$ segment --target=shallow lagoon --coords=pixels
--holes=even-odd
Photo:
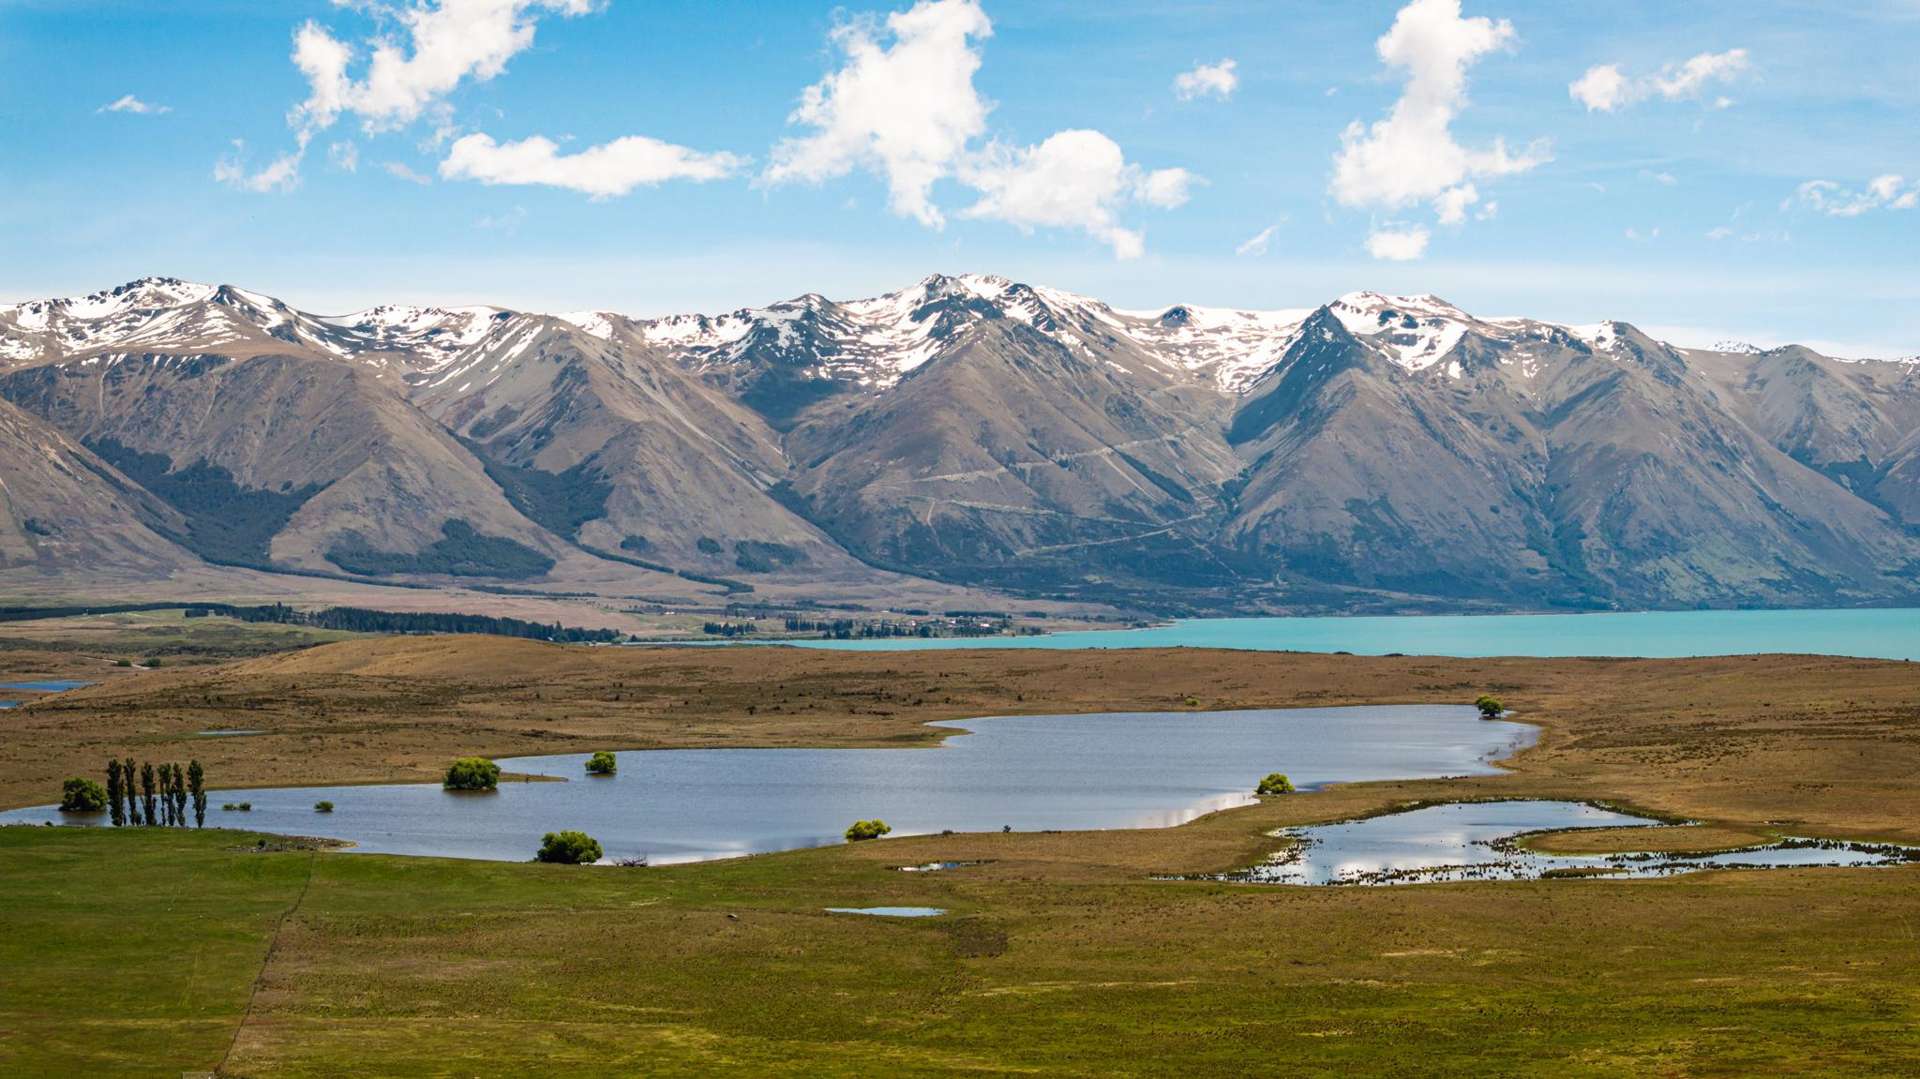
[[[546,831],[579,828],[598,838],[609,858],[645,857],[659,865],[838,843],[848,823],[877,816],[892,824],[895,836],[954,831],[1130,828],[1172,826],[1213,811],[1250,803],[1253,785],[1269,771],[1285,771],[1302,788],[1343,781],[1489,774],[1498,770],[1489,762],[1532,742],[1535,727],[1482,719],[1465,706],[1370,706],[1342,708],[1007,717],[939,723],[961,731],[938,747],[905,749],[734,749],[621,752],[616,777],[588,778],[582,754],[501,759],[504,770],[564,777],[568,782],[506,782],[493,794],[452,793],[420,784],[213,791],[209,824],[284,834],[322,835],[350,840],[362,851],[507,860],[528,860]],[[0,824],[63,819],[51,806],[0,813]],[[220,803],[242,799],[252,803],[252,812],[221,812]],[[335,803],[331,815],[313,812],[321,799]],[[98,815],[68,822],[98,823]]]
[[[1743,850],[1693,855],[1632,853],[1584,855],[1543,854],[1520,847],[1512,840],[1529,833],[1570,829],[1657,825],[1663,823],[1578,802],[1520,801],[1450,803],[1352,821],[1290,829],[1275,834],[1297,839],[1298,845],[1262,865],[1223,878],[1254,883],[1306,885],[1389,885],[1452,881],[1537,879],[1548,875],[1659,876],[1716,868],[1883,865],[1915,860],[1920,850],[1888,846],[1792,840]]]
[[[1509,656],[1558,657],[1587,656],[1660,658],[1767,653],[1815,654],[1920,661],[1920,609],[1833,609],[1809,610],[1688,611],[1518,615],[1231,618],[1183,620],[1144,629],[1066,632],[1044,636],[784,642],[809,647],[881,651],[938,648],[1027,648],[1034,649],[1192,647],[1378,655],[1393,653],[1466,657]]]

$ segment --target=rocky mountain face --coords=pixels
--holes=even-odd
[[[14,572],[157,574],[193,561],[424,585],[461,579],[632,592],[668,573],[735,596],[762,579],[832,588],[897,572],[1033,595],[1105,600],[1154,611],[1810,605],[1914,601],[1920,568],[1920,364],[1830,359],[1802,348],[1681,350],[1619,322],[1585,326],[1475,317],[1437,298],[1354,293],[1312,310],[1242,311],[1182,305],[1142,312],[986,275],[934,276],[896,293],[846,302],[814,295],[734,313],[642,319],[612,313],[389,306],[328,318],[244,289],[151,278],[90,296],[0,306],[0,581]]]

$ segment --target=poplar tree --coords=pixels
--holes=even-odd
[[[204,786],[204,770],[200,762],[195,759],[190,761],[187,771],[187,776],[193,807],[196,828],[203,828],[207,805],[207,797]]]
[[[134,760],[129,757],[122,761],[123,787],[126,799],[129,825],[139,826],[142,822],[136,790],[136,772]]]
[[[146,825],[154,826],[159,823],[156,801],[156,772],[152,762],[145,762],[141,768],[141,784],[143,808],[143,817]]]
[[[117,758],[110,758],[107,768],[107,787],[111,824],[116,827],[123,826],[125,822],[125,814],[123,800],[124,795],[121,779],[121,764]]]
[[[188,796],[183,768],[175,761],[171,767],[175,825],[184,828],[187,824],[187,817],[186,813]]]

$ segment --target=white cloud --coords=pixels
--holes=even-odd
[[[785,139],[775,146],[763,180],[769,183],[803,180],[815,182],[846,175],[856,167],[870,168],[886,177],[892,211],[938,228],[945,219],[930,197],[935,182],[952,175],[969,142],[983,134],[989,105],[971,81],[982,60],[976,42],[991,36],[992,25],[976,0],[922,0],[908,11],[889,14],[884,23],[892,42],[883,46],[879,24],[870,17],[843,23],[831,35],[846,59],[843,66],[806,90],[788,122],[815,128],[813,134]]]
[[[418,185],[424,186],[432,184],[432,178],[420,173],[404,163],[396,161],[383,162],[381,168],[387,173],[394,178]]]
[[[710,181],[731,176],[746,163],[731,153],[704,153],[642,136],[627,136],[571,154],[562,154],[552,140],[537,136],[514,142],[499,143],[486,134],[470,134],[455,141],[438,169],[442,178],[475,180],[488,185],[546,185],[582,192],[597,199],[623,195],[640,186],[649,186],[672,180]]]
[[[1647,230],[1640,229],[1633,227],[1629,227],[1624,230],[1624,237],[1630,241],[1641,243],[1649,243],[1658,238],[1662,232],[1657,226]]]
[[[1388,225],[1375,227],[1370,233],[1366,242],[1367,251],[1373,258],[1388,261],[1415,261],[1424,255],[1431,233],[1425,228],[1417,225],[1411,226]]]
[[[1238,84],[1235,59],[1227,58],[1213,64],[1199,64],[1191,70],[1178,74],[1172,82],[1175,96],[1184,102],[1210,94],[1224,100],[1230,98]]]
[[[1177,167],[1155,170],[1148,173],[1137,182],[1135,194],[1142,202],[1163,209],[1173,209],[1185,204],[1190,199],[1190,189],[1193,184],[1201,181],[1186,169]]]
[[[962,180],[982,193],[979,201],[962,212],[964,217],[1003,220],[1027,231],[1040,227],[1077,228],[1110,245],[1118,259],[1137,258],[1145,251],[1143,234],[1119,226],[1117,212],[1131,200],[1171,209],[1184,201],[1193,177],[1181,168],[1146,172],[1125,161],[1121,148],[1108,136],[1093,130],[1068,130],[1056,133],[1037,146],[1017,150],[996,144],[965,162]]]
[[[1678,184],[1677,178],[1669,172],[1642,169],[1639,174],[1641,178],[1651,180],[1664,186],[1673,186]]]
[[[1098,130],[1061,130],[1033,147],[1010,146],[997,141],[979,145],[991,107],[972,83],[982,63],[981,42],[992,36],[992,25],[977,0],[920,0],[908,11],[843,21],[830,36],[843,57],[840,67],[806,90],[788,122],[814,130],[776,143],[760,183],[819,182],[865,168],[886,180],[891,211],[935,229],[944,227],[945,215],[933,196],[936,183],[951,179],[976,191],[977,199],[961,216],[1006,221],[1027,232],[1041,227],[1078,228],[1109,245],[1122,260],[1139,256],[1144,248],[1143,234],[1120,225],[1119,211],[1134,202],[1167,209],[1185,204],[1199,178],[1179,167],[1147,171],[1127,161],[1119,145]]]
[[[1272,240],[1279,227],[1277,224],[1268,226],[1237,246],[1234,254],[1243,257],[1262,257],[1268,252]]]
[[[1616,64],[1591,66],[1581,77],[1569,85],[1569,94],[1577,102],[1582,104],[1590,111],[1612,111],[1627,101],[1630,89],[1626,78]]]
[[[114,101],[100,107],[96,112],[128,113],[138,115],[162,115],[172,111],[171,106],[143,101],[133,94],[126,94]]]
[[[294,61],[309,80],[310,96],[294,112],[310,131],[330,126],[345,111],[359,116],[368,134],[396,130],[409,124],[467,79],[483,83],[501,74],[511,58],[533,45],[537,19],[550,12],[569,17],[587,14],[597,6],[595,0],[424,0],[404,6],[379,9],[405,30],[405,43],[391,36],[369,40],[370,57],[362,80],[352,80],[347,72],[354,50],[314,22],[305,23],[296,36]]]
[[[1480,199],[1474,184],[1468,183],[1447,189],[1434,199],[1434,207],[1439,223],[1445,225],[1459,225],[1465,222],[1468,209]]]
[[[349,140],[334,142],[328,146],[328,159],[338,168],[347,172],[356,172],[359,161],[359,149],[357,144]]]
[[[1746,49],[1736,48],[1720,53],[1700,53],[1682,62],[1666,65],[1659,72],[1637,77],[1628,77],[1614,64],[1592,66],[1568,87],[1570,97],[1589,111],[1612,112],[1629,105],[1656,97],[1667,100],[1700,99],[1709,85],[1733,81],[1751,68]],[[1723,109],[1734,104],[1730,98],[1717,96],[1710,103],[1712,108]]]
[[[246,162],[247,156],[244,140],[232,141],[232,151],[217,161],[213,171],[213,179],[236,189],[259,193],[292,190],[299,182],[298,170],[303,150],[283,154],[257,172],[249,172]]]
[[[1909,210],[1920,206],[1920,184],[1909,184],[1899,174],[1885,174],[1872,178],[1863,190],[1854,190],[1830,180],[1814,180],[1803,183],[1796,189],[1794,201],[1809,209],[1837,217],[1855,217],[1876,209]]]
[[[1335,158],[1331,191],[1343,206],[1400,209],[1430,199],[1442,224],[1457,224],[1478,193],[1469,180],[1522,173],[1551,159],[1545,143],[1537,143],[1514,155],[1499,138],[1486,150],[1469,150],[1454,139],[1450,126],[1466,103],[1467,70],[1485,54],[1510,46],[1516,36],[1509,21],[1461,17],[1459,0],[1410,0],[1375,46],[1383,63],[1405,73],[1406,86],[1387,117],[1368,126],[1356,120],[1342,134],[1342,147]],[[1376,257],[1400,260],[1418,258],[1429,239],[1425,228],[1391,227],[1376,230],[1367,247]]]
[[[233,186],[255,191],[290,190],[297,185],[299,169],[311,140],[349,113],[359,117],[368,135],[402,129],[431,109],[441,116],[442,132],[450,127],[444,97],[464,81],[487,81],[504,72],[507,61],[533,44],[535,24],[544,13],[577,16],[595,10],[602,0],[411,0],[403,5],[376,0],[334,0],[337,5],[365,9],[400,27],[405,36],[375,36],[362,43],[369,55],[363,79],[354,79],[350,72],[357,50],[310,19],[295,32],[291,59],[308,82],[308,97],[291,109],[286,120],[295,130],[295,147],[258,173],[248,174],[236,155],[216,163],[215,177]]]

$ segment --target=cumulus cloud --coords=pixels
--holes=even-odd
[[[171,106],[143,101],[133,94],[127,94],[99,108],[95,112],[106,113],[125,113],[139,115],[162,115],[172,111]]]
[[[945,219],[930,197],[934,183],[953,174],[970,141],[984,134],[990,105],[972,85],[981,60],[978,42],[992,35],[991,23],[976,0],[922,0],[911,9],[885,18],[885,44],[880,24],[870,17],[847,21],[833,31],[832,40],[844,55],[843,66],[806,90],[788,122],[814,128],[813,134],[785,139],[776,145],[763,179],[770,184],[800,180],[815,182],[846,175],[857,167],[871,169],[887,179],[892,211],[937,228]]]
[[[1799,185],[1788,205],[1795,202],[1806,208],[1835,217],[1855,217],[1874,210],[1909,210],[1920,206],[1920,184],[1910,184],[1899,174],[1883,174],[1870,180],[1863,190],[1851,189],[1831,180],[1811,180]]]
[[[406,32],[405,42],[389,37],[369,41],[370,55],[363,78],[355,80],[347,73],[354,51],[315,22],[306,22],[296,34],[294,61],[309,81],[310,96],[295,109],[296,117],[315,130],[329,126],[346,111],[357,115],[368,134],[396,130],[409,124],[467,79],[482,83],[503,73],[509,60],[533,45],[537,20],[546,13],[568,17],[586,14],[597,7],[595,0],[441,0],[380,9]]]
[[[1200,97],[1211,95],[1223,100],[1230,98],[1238,84],[1235,59],[1227,58],[1213,64],[1199,64],[1191,70],[1178,74],[1172,82],[1175,96],[1184,102]]]
[[[1037,227],[1076,228],[1111,246],[1117,259],[1133,259],[1144,253],[1144,236],[1117,223],[1120,209],[1133,200],[1169,209],[1185,202],[1193,177],[1182,168],[1146,172],[1126,161],[1119,145],[1097,130],[1068,130],[1056,133],[1037,146],[1017,150],[996,144],[965,162],[962,180],[981,193],[978,201],[961,213],[964,217],[1002,220],[1028,232]]]
[[[232,151],[216,161],[212,177],[218,182],[239,190],[260,193],[291,190],[298,185],[301,150],[280,155],[258,171],[249,171],[244,140],[232,140]]]
[[[1592,66],[1568,87],[1570,97],[1589,111],[1610,112],[1656,97],[1666,100],[1701,99],[1710,85],[1734,81],[1750,69],[1749,55],[1745,49],[1737,48],[1719,53],[1700,53],[1684,61],[1666,65],[1658,72],[1636,77],[1627,76],[1615,63]],[[1708,103],[1715,108],[1726,108],[1733,104],[1730,98],[1717,96]]]
[[[1474,184],[1468,183],[1447,189],[1434,199],[1434,207],[1439,223],[1446,225],[1459,225],[1465,222],[1468,209],[1480,199]]]
[[[1514,154],[1500,138],[1479,151],[1462,146],[1454,137],[1450,126],[1466,104],[1467,70],[1483,56],[1511,46],[1516,36],[1510,21],[1462,17],[1459,0],[1413,0],[1400,10],[1390,30],[1375,43],[1382,62],[1405,75],[1405,88],[1386,118],[1368,125],[1355,120],[1342,134],[1342,148],[1335,156],[1331,192],[1342,205],[1399,210],[1429,199],[1442,224],[1460,224],[1479,194],[1472,181],[1526,172],[1551,159],[1543,141]],[[1405,260],[1420,257],[1430,236],[1424,228],[1391,226],[1374,230],[1367,247],[1378,258]]]
[[[1119,213],[1131,203],[1171,209],[1185,203],[1199,178],[1179,167],[1149,171],[1129,161],[1115,141],[1095,130],[1060,130],[1037,145],[1021,147],[996,141],[981,144],[991,106],[972,83],[982,63],[982,43],[993,35],[992,24],[976,0],[920,0],[908,11],[846,20],[830,36],[841,55],[840,66],[806,90],[788,122],[813,130],[776,143],[760,183],[819,182],[864,169],[886,181],[891,212],[942,229],[947,218],[933,196],[936,183],[949,179],[974,190],[977,200],[960,213],[964,218],[1001,220],[1029,232],[1041,227],[1079,229],[1109,245],[1120,259],[1139,257],[1144,247],[1143,234],[1120,224]]]
[[[1423,226],[1384,225],[1375,227],[1368,236],[1366,246],[1370,255],[1377,259],[1389,261],[1410,261],[1420,259],[1424,254],[1430,239],[1430,232]]]
[[[359,148],[355,142],[347,140],[332,143],[328,148],[328,157],[335,167],[347,172],[356,172],[359,164]]]
[[[746,163],[730,153],[704,153],[643,136],[628,136],[570,154],[562,154],[555,143],[539,135],[515,142],[499,143],[486,134],[470,134],[455,141],[438,169],[442,178],[474,180],[488,185],[545,185],[577,191],[598,199],[629,194],[635,187],[656,185],[671,180],[711,181],[731,176]]]

